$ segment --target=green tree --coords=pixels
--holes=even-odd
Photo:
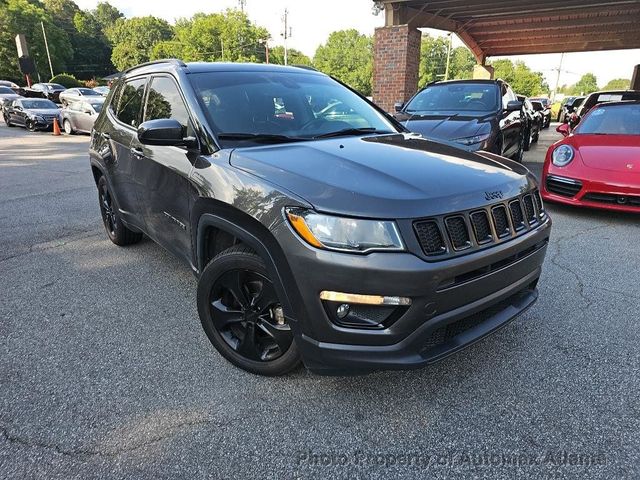
[[[264,28],[252,24],[246,14],[238,10],[229,9],[222,13],[206,14],[200,13],[196,14],[190,19],[181,19],[176,22],[173,37],[155,45],[151,58],[164,58],[168,56],[180,58],[186,61],[202,61],[265,62],[265,55],[264,43],[269,37],[269,32]]]
[[[373,42],[371,37],[361,34],[355,29],[332,32],[326,43],[317,48],[313,61],[316,68],[341,80],[364,95],[370,95],[372,88],[373,56]]]
[[[603,90],[626,90],[630,88],[630,79],[625,79],[619,78],[621,79],[614,79],[608,82],[603,88]]]
[[[449,39],[446,37],[433,37],[426,34],[422,36],[419,72],[419,87],[422,87],[431,81],[445,80],[447,58],[449,47]],[[470,79],[473,75],[473,68],[476,63],[474,56],[466,47],[455,47],[451,52],[448,79]]]
[[[299,65],[312,66],[312,60],[307,56],[303,53],[295,49],[290,48],[288,51],[288,65]],[[284,65],[284,46],[276,46],[270,49],[269,54],[269,59],[270,63]]]
[[[107,28],[113,26],[117,20],[124,17],[123,13],[118,10],[118,9],[107,2],[99,2],[94,10],[90,12],[100,26],[102,31],[105,32]]]
[[[169,40],[172,36],[172,28],[166,21],[152,16],[128,18],[126,19],[120,18],[106,31],[107,37],[113,45],[111,59],[113,63],[120,71],[144,62],[149,61],[152,57],[152,52],[155,45],[160,42]]]
[[[24,83],[19,72],[18,60],[15,42],[15,36],[20,33],[26,34],[30,56],[34,59],[37,70],[46,80],[50,77],[49,68],[40,21],[43,22],[46,30],[53,67],[56,72],[64,70],[68,61],[72,56],[72,49],[68,34],[63,29],[59,27],[57,22],[38,0],[0,0],[0,78],[10,79],[19,83]]]
[[[549,94],[549,86],[545,81],[542,73],[532,71],[524,62],[520,61],[513,62],[507,59],[500,59],[491,63],[495,70],[494,76],[507,82],[517,94],[528,96],[544,94]]]
[[[580,78],[580,80],[570,88],[572,95],[585,95],[589,94],[598,90],[597,79],[595,75],[591,73],[587,73]]]

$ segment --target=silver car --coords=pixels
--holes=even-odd
[[[81,101],[91,101],[96,98],[100,98],[101,94],[92,89],[88,88],[70,88],[60,93],[60,102],[65,106],[69,105],[74,102]]]
[[[104,97],[98,96],[93,97],[88,97],[87,100],[74,102],[62,109],[60,115],[63,128],[66,134],[83,133],[90,133],[97,117],[101,110],[104,103]]]

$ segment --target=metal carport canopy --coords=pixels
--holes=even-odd
[[[455,32],[470,49],[481,64],[490,56],[609,50],[640,48],[640,0],[435,0],[431,1],[407,0],[384,0],[375,3],[384,5],[386,26],[407,24],[417,28],[433,28]]]

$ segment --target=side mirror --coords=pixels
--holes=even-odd
[[[137,135],[138,139],[141,143],[146,145],[167,146],[183,146],[187,144],[187,140],[184,135],[184,128],[176,119],[157,119],[144,122],[137,128]]]
[[[517,111],[522,109],[523,105],[523,103],[519,101],[509,101],[507,104],[506,111],[511,112]]]
[[[570,128],[568,124],[565,124],[563,123],[556,128],[556,131],[566,137],[567,136],[570,134]]]
[[[401,112],[405,105],[404,102],[396,102],[394,105],[395,112]]]

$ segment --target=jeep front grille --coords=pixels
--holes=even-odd
[[[414,222],[414,228],[423,251],[427,255],[434,255],[446,252],[446,246],[439,228],[437,222],[433,221]]]
[[[432,218],[414,221],[413,225],[418,241],[424,254],[429,257],[444,254],[455,255],[493,244],[503,242],[522,234],[539,224],[546,217],[539,191],[535,190],[522,196],[509,199],[484,208],[450,214],[437,218]]]

